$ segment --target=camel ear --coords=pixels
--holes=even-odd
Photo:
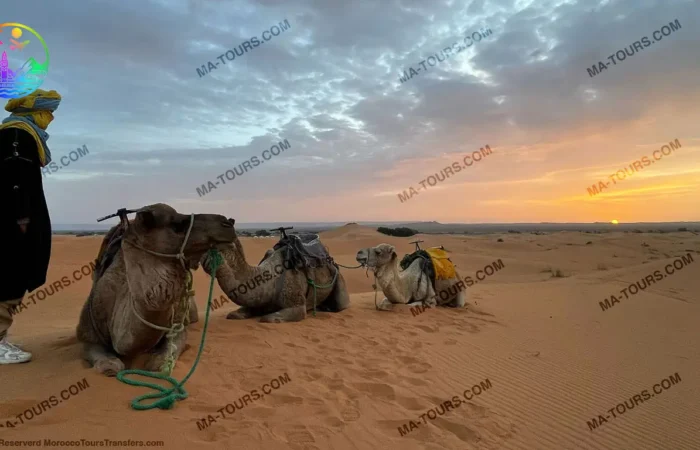
[[[394,261],[397,257],[397,253],[394,251],[392,251],[391,261]]]
[[[153,212],[149,210],[142,210],[137,213],[136,218],[146,229],[153,229],[156,225],[156,218]]]

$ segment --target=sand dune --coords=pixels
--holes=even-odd
[[[212,311],[205,351],[196,373],[186,386],[191,396],[168,411],[133,411],[128,402],[145,391],[96,374],[81,361],[74,331],[79,312],[92,284],[89,274],[79,280],[80,268],[94,259],[102,237],[55,237],[47,285],[66,276],[70,285],[43,295],[17,314],[10,334],[36,357],[30,364],[1,367],[0,440],[164,440],[165,448],[336,449],[699,449],[700,397],[700,236],[690,233],[646,234],[564,232],[542,235],[508,233],[477,236],[420,235],[424,246],[445,245],[463,278],[499,261],[499,269],[468,289],[469,306],[466,310],[428,309],[419,314],[404,305],[389,313],[374,310],[371,278],[362,270],[343,270],[352,298],[352,308],[337,314],[321,313],[297,324],[261,324],[254,320],[230,321],[224,318],[235,306],[229,302]],[[411,251],[413,238],[390,238],[364,226],[348,225],[321,234],[337,262],[354,267],[357,250],[384,242],[395,245],[400,256]],[[190,347],[180,360],[173,376],[181,380],[193,363],[204,323],[200,319],[189,336]],[[258,261],[275,240],[244,238],[248,261]],[[659,270],[663,278],[626,299],[619,291]],[[194,277],[202,319],[209,280],[201,269]],[[266,389],[269,393],[251,402],[243,396]],[[619,300],[604,308],[599,304],[614,294]],[[70,398],[59,394],[73,385]],[[21,415],[23,423],[8,428]],[[214,297],[223,294],[216,285]]]

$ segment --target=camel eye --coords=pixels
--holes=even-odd
[[[189,226],[190,219],[188,218],[183,220],[174,222],[173,225],[173,230],[179,233],[183,233],[186,232]]]

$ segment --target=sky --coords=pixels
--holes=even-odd
[[[239,1],[219,0],[76,0],[66,1],[25,0],[3,4],[2,21],[25,24],[41,34],[50,52],[50,68],[41,89],[55,89],[64,97],[47,132],[54,162],[84,144],[90,153],[43,177],[52,223],[89,223],[122,207],[133,208],[164,202],[184,213],[219,213],[240,222],[427,221],[472,223],[638,221],[700,221],[700,3],[687,0],[564,1],[278,0]],[[636,170],[629,166],[678,138],[681,147]],[[463,158],[488,145],[492,152],[466,168]],[[263,151],[286,139],[289,147],[263,161]],[[586,188],[608,182],[599,194],[590,195]],[[412,188],[418,193],[403,201],[397,195]],[[417,71],[404,83],[398,78],[411,69]],[[441,170],[456,164],[462,170],[449,174]],[[197,191],[202,185],[215,186],[203,196]],[[0,33],[6,51],[9,29]],[[645,35],[651,44],[633,48]],[[255,156],[260,164],[240,165]],[[601,72],[591,77],[588,70],[595,65]],[[681,29],[663,28],[678,20]],[[458,53],[456,43],[470,45]],[[445,47],[456,49],[445,57]]]

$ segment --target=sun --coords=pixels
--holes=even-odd
[[[613,224],[617,225],[619,223],[618,220],[614,219],[610,222]]]

